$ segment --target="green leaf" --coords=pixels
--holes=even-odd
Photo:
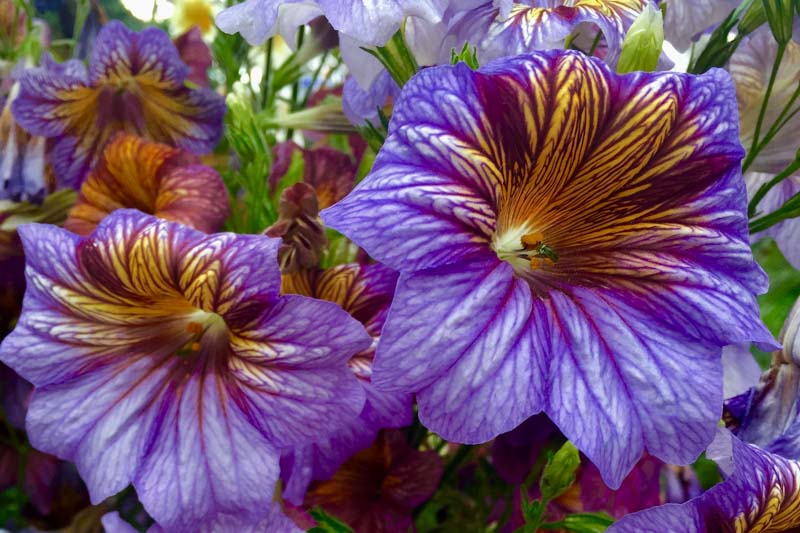
[[[576,471],[580,464],[580,456],[578,450],[571,442],[567,441],[555,454],[545,467],[540,482],[540,487],[543,499],[549,502],[562,494],[574,483]]]
[[[750,7],[753,2],[759,2],[762,0],[745,0],[728,15],[712,34],[707,44],[700,54],[693,60],[688,69],[688,73],[701,74],[714,67],[724,67],[742,40],[748,33],[745,28],[740,26],[738,34],[733,40],[729,40],[729,36],[739,22],[743,15]]]
[[[578,533],[603,533],[615,520],[605,513],[599,513],[579,513],[566,516],[561,522],[564,528],[570,531]]]
[[[309,511],[310,514],[317,522],[316,526],[308,530],[309,533],[354,533],[350,527],[336,518],[329,515],[319,507],[316,507]]]

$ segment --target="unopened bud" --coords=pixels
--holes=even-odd
[[[655,71],[661,53],[664,39],[663,20],[662,12],[651,4],[647,4],[645,8],[632,24],[624,40],[617,70],[621,73],[636,71]]]

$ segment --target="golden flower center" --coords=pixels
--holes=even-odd
[[[558,262],[559,256],[557,252],[552,246],[548,245],[545,237],[541,232],[533,231],[526,227],[521,227],[504,233],[500,235],[495,235],[493,241],[493,247],[499,259],[509,262],[516,271],[523,272],[536,270],[545,265],[552,265]]]
[[[187,335],[186,340],[176,351],[176,355],[181,356],[188,356],[196,354],[202,351],[207,353],[218,348],[222,348],[222,344],[227,344],[227,327],[223,318],[216,313],[199,310],[195,310],[189,316],[186,322],[185,331]]]

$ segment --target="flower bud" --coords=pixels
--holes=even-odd
[[[655,71],[661,51],[664,39],[663,18],[661,11],[649,3],[639,16],[633,22],[624,40],[618,66],[618,72],[623,73],[634,71]]]
[[[793,4],[797,1],[789,0],[762,0],[766,17],[776,41],[781,44],[787,44],[792,37],[793,13]]]

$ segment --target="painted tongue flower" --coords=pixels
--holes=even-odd
[[[797,401],[800,396],[800,299],[792,309],[785,323],[781,336],[783,349],[773,352],[770,368],[763,373],[758,384],[747,391],[726,401],[725,417],[726,425],[742,440],[756,445],[769,452],[800,461],[800,406]]]
[[[40,203],[46,195],[54,190],[52,170],[46,163],[46,139],[42,137],[32,136],[17,124],[12,114],[11,105],[19,93],[20,87],[19,83],[14,83],[0,113],[0,200],[10,200],[16,202],[24,201]]]
[[[371,384],[374,345],[379,338],[392,297],[397,279],[397,273],[379,264],[362,265],[346,264],[323,270],[306,270],[283,276],[282,289],[284,294],[296,294],[335,302],[359,321],[373,338],[373,346],[353,356],[349,362],[349,366],[366,391],[366,402],[360,414],[352,418],[336,433],[330,437],[284,454],[281,474],[286,483],[283,496],[290,501],[301,505],[309,481],[329,478],[348,457],[371,444],[380,428],[402,427],[411,423],[412,403],[411,394],[381,391]]]
[[[379,261],[401,272],[396,294],[377,349],[373,379],[375,386],[417,393],[420,421],[447,440],[471,443],[487,441],[543,409],[569,439],[597,465],[610,487],[617,487],[645,450],[668,463],[691,463],[712,439],[722,406],[721,347],[749,339],[769,345],[775,342],[759,319],[754,294],[765,290],[767,279],[752,257],[748,241],[736,108],[729,76],[719,69],[699,77],[672,73],[615,75],[606,64],[571,51],[549,51],[498,61],[475,72],[463,65],[425,69],[406,85],[395,107],[389,134],[370,174],[344,200],[321,213],[326,224],[344,233]]]
[[[634,20],[652,0],[528,0],[514,4],[507,17],[489,1],[480,8],[466,12],[448,29],[456,38],[456,50],[460,49],[464,41],[478,48],[478,60],[482,63],[501,57],[512,56],[536,50],[561,49],[566,47],[565,39],[583,34],[581,38],[591,45],[602,34],[608,63],[614,64],[619,54],[624,37]],[[442,50],[449,55],[450,49]]]
[[[98,158],[104,145],[116,131],[126,131],[156,141],[180,147],[197,154],[209,152],[216,144],[222,133],[225,106],[223,98],[209,89],[191,89],[183,84],[190,70],[181,60],[175,47],[163,30],[148,28],[140,32],[133,32],[116,20],[103,27],[95,42],[87,71],[81,62],[73,60],[60,65],[45,59],[43,66],[25,71],[20,77],[21,91],[12,108],[17,121],[32,134],[51,138],[53,145],[50,156],[58,182],[62,185],[78,188]]]
[[[753,445],[743,443],[726,430],[719,429],[716,438],[707,451],[708,456],[716,461],[727,478],[700,496],[682,504],[670,504],[648,509],[628,515],[609,527],[608,533],[659,533],[677,531],[688,533],[712,533],[724,531],[773,533],[797,530],[800,526],[800,463],[767,452]]]
[[[380,432],[373,445],[350,458],[329,481],[318,482],[313,484],[306,496],[305,503],[307,507],[320,506],[327,512],[343,520],[357,531],[377,531],[389,533],[404,533],[412,526],[412,510],[432,496],[437,487],[443,471],[441,459],[434,451],[419,452],[410,447],[401,432],[396,430],[385,430]]]
[[[353,354],[368,347],[371,341],[361,325],[336,305],[299,296],[279,296],[280,276],[275,260],[279,240],[253,235],[216,234],[210,237],[193,229],[130,210],[118,210],[104,219],[90,237],[83,238],[51,225],[28,225],[19,229],[26,253],[28,286],[22,315],[17,326],[0,347],[0,359],[35,386],[26,420],[29,438],[36,448],[75,462],[96,504],[132,483],[147,512],[168,531],[195,531],[198,525],[228,514],[257,521],[266,512],[278,474],[279,448],[303,445],[337,430],[342,419],[359,414],[364,400],[364,391],[345,364]]]
[[[229,205],[225,186],[219,174],[211,168],[201,164],[197,157],[183,150],[158,143],[149,142],[132,134],[118,133],[105,147],[99,161],[81,187],[79,199],[70,212],[64,225],[66,229],[81,235],[89,235],[103,218],[116,209],[135,208],[164,219],[180,222],[205,232],[214,232],[220,228],[229,214]]]

